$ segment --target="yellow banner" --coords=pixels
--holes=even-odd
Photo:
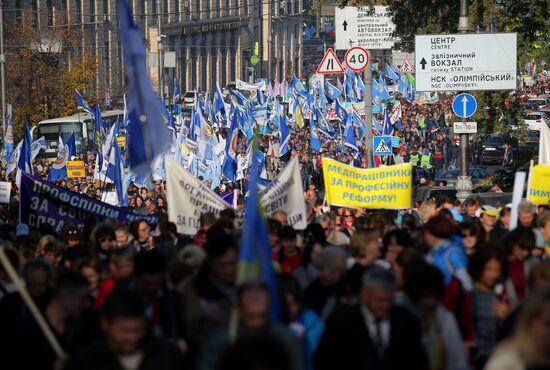
[[[531,182],[531,186],[529,190],[529,201],[534,204],[539,205],[550,205],[550,165],[543,165],[539,164],[532,167]]]
[[[362,169],[347,165],[328,158],[323,158],[322,162],[326,196],[327,201],[332,205],[345,207],[383,209],[403,209],[411,207],[412,199],[412,164],[407,164],[390,166],[374,169]]]
[[[80,161],[79,160],[75,161],[67,161],[66,167],[67,169],[67,174],[68,178],[85,178],[86,176],[84,161]]]

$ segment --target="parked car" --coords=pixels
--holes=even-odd
[[[550,126],[550,121],[548,117],[545,112],[540,111],[536,111],[538,112],[532,112],[527,114],[525,118],[525,122],[530,130],[536,130],[540,131],[541,128],[543,124]]]
[[[422,203],[426,200],[430,199],[439,200],[445,198],[449,196],[456,196],[457,191],[455,187],[441,186],[437,186],[431,187],[427,186],[423,186],[418,188],[414,194],[413,199],[414,201]]]
[[[504,150],[503,146],[505,142],[501,136],[497,135],[489,135],[481,138],[481,143],[483,148],[481,158],[481,164],[495,163],[499,164],[502,163],[503,158],[504,154]]]
[[[183,100],[184,106],[191,107],[194,105],[195,99],[195,91],[193,90],[189,91],[187,91],[183,96]]]
[[[444,171],[435,180],[436,183],[443,182],[448,186],[456,187],[457,179],[459,175],[459,169],[454,169],[452,170]],[[472,184],[475,185],[479,182],[484,179],[490,178],[490,176],[484,169],[480,168],[469,168],[469,174],[472,180]]]
[[[528,102],[531,103],[531,102],[536,104],[538,105],[538,109],[544,109],[550,107],[550,99],[538,97],[538,98],[529,99]]]
[[[509,192],[485,192],[481,193],[473,194],[471,197],[477,198],[482,206],[487,205],[492,206],[496,208],[500,208],[504,207],[512,202],[512,197],[513,193]]]

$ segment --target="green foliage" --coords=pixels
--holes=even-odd
[[[13,107],[14,134],[16,142],[22,138],[26,122],[31,127],[41,120],[69,115],[76,112],[76,105],[73,91],[77,89],[84,93],[91,89],[97,66],[95,58],[86,55],[76,58],[72,53],[73,47],[78,44],[79,31],[71,29],[52,29],[40,32],[33,26],[22,23],[19,27],[8,29],[7,45],[18,45],[18,47],[10,47],[6,48],[7,84],[6,88],[8,101],[12,103]]]

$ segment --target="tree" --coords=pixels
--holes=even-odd
[[[65,27],[39,30],[34,26],[21,22],[18,26],[8,28],[6,53],[7,99],[13,106],[14,131],[17,141],[21,138],[26,123],[32,126],[42,120],[71,114],[76,112],[76,105],[74,95],[74,90],[84,91],[91,90],[94,76],[97,68],[95,59],[86,55],[79,57],[75,52],[81,34],[78,29]]]

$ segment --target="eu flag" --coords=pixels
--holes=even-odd
[[[272,262],[271,248],[265,223],[259,208],[258,185],[258,159],[251,160],[251,168],[249,184],[249,195],[246,201],[245,210],[245,217],[240,249],[237,276],[237,284],[242,284],[248,281],[260,281],[266,284],[269,288],[271,297],[270,302],[270,321],[277,321],[279,318],[279,310],[278,293],[275,273]],[[253,149],[254,158],[258,153]]]
[[[127,83],[128,112],[130,122],[128,136],[128,163],[133,172],[139,175],[148,175],[151,171],[151,165],[155,158],[168,150],[170,143],[167,126],[163,124],[163,117],[160,103],[152,87],[146,67],[146,54],[141,35],[135,24],[126,0],[117,0],[120,25],[120,33],[123,55],[124,67]]]

